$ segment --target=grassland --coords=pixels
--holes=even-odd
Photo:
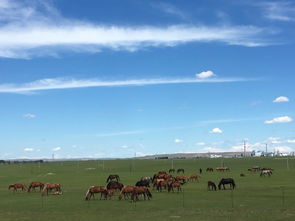
[[[84,201],[84,195],[90,185],[104,185],[108,174],[119,174],[124,185],[132,185],[143,176],[151,176],[157,171],[171,168],[171,160],[116,160],[69,162],[50,162],[39,164],[30,163],[26,164],[0,165],[0,221],[25,220],[35,221],[40,220],[68,221],[121,220],[227,220],[295,220],[295,158],[288,159],[289,169],[286,158],[246,158],[244,159],[183,159],[173,160],[174,168],[182,168],[186,170],[185,175],[197,173],[199,168],[216,167],[222,164],[231,168],[231,172],[217,172],[209,173],[203,172],[200,182],[192,182],[183,186],[183,193],[172,193],[152,191],[153,198],[150,202],[141,200],[135,203],[123,200],[119,201],[116,196],[111,200],[98,200]],[[8,191],[8,185],[12,183],[24,183],[28,185],[32,181],[55,182],[62,183],[63,195],[53,195],[41,197],[40,193],[29,193]],[[211,180],[217,183],[221,177],[231,177],[235,179],[237,186],[237,190],[213,191],[207,191],[206,182]],[[266,167],[271,167],[275,169],[273,177],[259,177],[259,173],[251,173],[246,169],[256,165]],[[239,177],[240,173],[244,173],[247,177]]]

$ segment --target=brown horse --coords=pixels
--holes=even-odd
[[[215,192],[217,188],[215,183],[211,181],[208,181],[207,188],[209,190],[215,190]]]
[[[176,181],[171,183],[168,185],[168,192],[169,192],[173,191],[174,193],[174,188],[177,188],[177,192],[182,191],[181,186],[182,184],[180,182]]]
[[[206,172],[213,172],[214,169],[212,168],[208,168],[207,167]]]
[[[21,189],[23,192],[25,190],[26,192],[27,188],[26,185],[18,183],[16,184],[10,184],[8,188],[10,190],[12,188],[13,188],[13,192],[17,192],[17,189]]]
[[[106,200],[108,193],[107,189],[103,186],[91,186],[87,191],[85,196],[85,200],[89,200],[93,197],[94,200],[94,194],[99,193],[101,194],[100,199],[101,201],[103,195]]]
[[[175,169],[169,169],[169,171],[167,172],[171,173],[175,173]]]
[[[58,192],[60,194],[62,193],[61,189],[61,185],[58,183],[48,183],[46,184],[45,184],[42,190],[42,197],[46,191],[47,196],[50,191],[51,193],[53,189],[54,190],[56,191],[55,194],[56,196]]]
[[[124,186],[120,192],[119,196],[119,200],[121,200],[124,196],[125,201],[127,199],[129,199],[129,197],[132,193],[135,187],[133,186]]]
[[[176,176],[175,179],[177,181],[182,181],[183,184],[186,183],[186,177],[184,176]]]
[[[35,190],[35,188],[39,187],[40,191],[41,193],[41,191],[44,187],[44,183],[37,181],[33,181],[35,182],[31,182],[30,186],[29,184],[28,192],[30,192],[31,188],[34,192]]]
[[[222,172],[226,171],[230,171],[230,168],[226,167],[218,167],[217,166],[216,171]]]
[[[120,179],[119,175],[115,174],[111,174],[113,175],[109,175],[106,182],[108,183],[109,181],[113,181],[114,180],[118,182],[120,181]]]
[[[199,182],[198,179],[198,178],[202,177],[201,176],[197,174],[194,174],[190,175],[187,179],[187,181],[195,181]]]
[[[168,181],[166,180],[162,180],[158,182],[157,185],[157,191],[160,191],[161,193],[162,189],[162,188],[167,189],[168,185]]]
[[[182,168],[178,169],[177,168],[177,173],[181,173],[180,172],[184,173],[184,169]]]
[[[143,199],[146,200],[146,196],[147,197],[149,201],[151,197],[152,199],[152,195],[147,187],[140,186],[142,187],[134,187],[133,191],[131,195],[131,199],[132,201],[136,201],[138,200],[138,196],[141,195],[145,198]]]

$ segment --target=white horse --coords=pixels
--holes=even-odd
[[[265,175],[270,176],[272,175],[272,171],[270,170],[262,170],[260,174],[260,176],[267,176]]]

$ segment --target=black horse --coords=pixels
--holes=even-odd
[[[214,182],[210,181],[208,181],[208,185],[207,186],[208,190],[212,190],[216,191],[217,188]]]
[[[120,179],[119,175],[115,174],[111,174],[113,175],[109,175],[106,182],[108,183],[109,181],[116,180],[118,183],[120,180]]]
[[[116,181],[111,181],[107,184],[107,188],[108,190],[111,189],[116,189],[123,190],[121,189],[125,186],[123,184]]]
[[[150,181],[148,180],[141,180],[137,182],[136,182],[135,186],[141,186],[150,187],[149,183],[150,185]]]
[[[218,186],[219,190],[221,189],[221,185],[223,185],[223,189],[225,190],[225,184],[229,184],[230,186],[230,188],[234,189],[235,187],[235,183],[233,179],[231,178],[222,178],[219,183]]]

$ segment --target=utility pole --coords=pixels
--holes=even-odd
[[[268,149],[267,151],[268,146],[266,142],[265,147],[266,148],[265,151],[266,154],[265,154],[267,157],[267,153]]]
[[[246,157],[246,141],[244,139],[244,157]]]

